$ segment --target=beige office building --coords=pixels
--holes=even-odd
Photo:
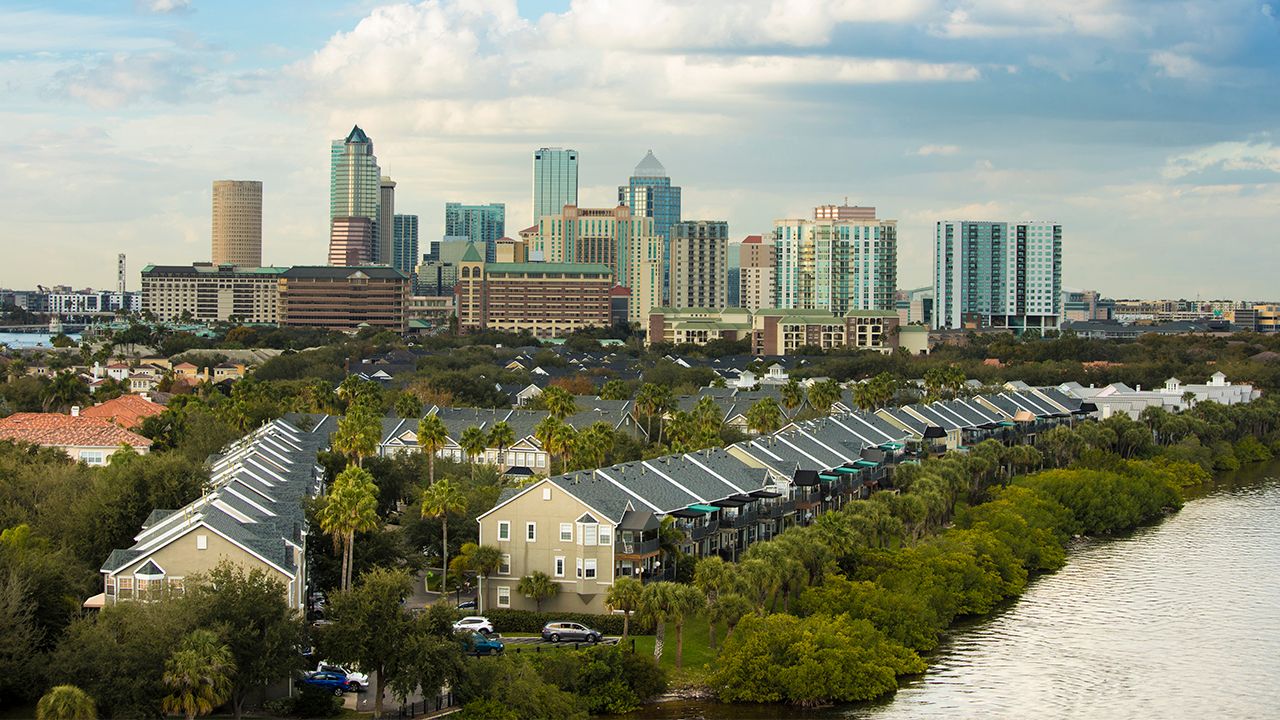
[[[724,308],[727,304],[727,267],[728,223],[721,221],[683,221],[672,225],[670,233],[671,250],[670,255],[669,294],[671,306],[678,308]],[[642,322],[647,322],[647,314],[642,317]]]
[[[213,182],[212,205],[212,265],[231,265],[243,267],[258,267],[262,265],[262,181],[220,180]]]
[[[766,308],[776,307],[775,285],[776,281],[774,246],[772,239],[766,239],[759,235],[752,235],[745,238],[739,246],[740,289],[739,294],[739,304],[744,308],[753,312]]]
[[[250,323],[276,324],[280,321],[278,280],[285,268],[263,267],[242,267],[198,263],[190,266],[166,266],[148,265],[142,269],[142,309],[162,321],[187,320],[205,323],[226,322],[233,318]]]

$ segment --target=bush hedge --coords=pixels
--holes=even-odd
[[[493,623],[496,633],[539,633],[545,624],[552,622],[577,622],[599,631],[606,636],[619,636],[623,633],[624,616],[620,614],[601,615],[584,613],[558,612],[541,612],[512,609],[495,608],[485,610],[484,615]],[[654,629],[651,623],[639,622],[633,612],[629,630],[633,634],[651,634]]]

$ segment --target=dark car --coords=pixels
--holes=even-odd
[[[463,633],[463,643],[465,651],[477,656],[504,653],[505,645],[500,639],[477,632]]]
[[[458,604],[456,609],[460,610],[477,609],[477,602],[474,600],[469,600]]]
[[[582,624],[574,622],[554,622],[546,624],[542,629],[541,637],[545,640],[555,643],[563,641],[573,641],[597,643],[602,639],[601,633]]]
[[[348,690],[348,681],[344,674],[328,671],[320,671],[308,674],[299,680],[299,685],[307,685],[331,691],[336,696],[341,696]]]

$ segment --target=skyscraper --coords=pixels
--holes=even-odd
[[[331,219],[331,232],[328,259],[328,264],[338,266],[359,266],[371,264],[370,256],[373,245],[373,224],[367,217],[336,217]]]
[[[723,221],[680,221],[670,227],[670,252],[668,304],[675,308],[700,308],[721,309],[727,306],[728,223]]]
[[[390,265],[396,269],[408,275],[413,275],[418,261],[418,215],[395,214],[393,220],[393,234]]]
[[[896,220],[832,220],[783,219],[775,222],[775,300],[778,308],[826,310],[841,317],[853,310],[894,310],[896,285]]]
[[[494,262],[497,240],[505,235],[505,203],[493,203],[481,205],[470,205],[454,202],[446,203],[445,214],[445,237],[455,240],[464,238],[482,248],[486,262]]]
[[[664,285],[670,285],[669,275],[671,260],[670,232],[673,225],[681,220],[681,187],[672,185],[664,167],[650,150],[635,168],[626,186],[618,186],[618,204],[627,205],[635,215],[653,218],[655,234],[663,239],[663,254],[664,276]],[[667,301],[674,304],[674,300],[668,297]]]
[[[1050,222],[938,221],[935,232],[935,264],[933,325],[937,328],[988,327],[1009,329],[1015,331],[1057,329],[1062,319],[1061,278],[1062,225]]]
[[[393,265],[393,244],[395,208],[394,201],[396,183],[390,177],[382,176],[380,180],[380,197],[377,226],[377,235],[372,260],[375,264],[388,265]]]
[[[219,180],[213,182],[212,207],[212,261],[214,265],[227,264],[246,267],[261,267],[262,247],[262,183],[257,181]]]
[[[361,253],[366,262],[371,262],[377,249],[375,245],[380,236],[378,232],[381,197],[381,176],[370,138],[358,126],[354,126],[347,138],[333,141],[331,145],[331,187],[330,208],[331,228],[344,230],[343,243],[351,243],[350,223],[332,223],[333,220],[344,218],[365,218],[369,225],[368,247]],[[331,233],[331,249],[336,239]]]
[[[533,214],[532,223],[536,225],[544,215],[558,215],[565,205],[578,205],[578,152],[572,149],[552,148],[540,148],[534,152],[533,175]]]
[[[753,312],[765,308],[776,308],[776,281],[774,243],[771,237],[766,239],[759,235],[746,236],[739,247],[739,302],[740,306]]]

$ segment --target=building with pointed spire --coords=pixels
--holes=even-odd
[[[681,187],[672,185],[663,164],[649,150],[635,168],[627,184],[618,188],[618,203],[629,207],[635,216],[652,218],[655,235],[662,239],[663,249],[663,275],[662,284],[665,288],[669,283],[669,268],[671,260],[670,235],[672,226],[681,221]]]
[[[371,140],[361,128],[354,126],[346,138],[333,141],[331,145],[331,177],[330,194],[331,256],[335,255],[332,244],[340,238],[344,245],[340,254],[345,257],[362,256],[367,263],[374,260],[379,248],[382,193],[381,174]],[[334,222],[345,218],[365,218],[370,228],[366,239],[355,238],[350,230],[359,222]],[[368,242],[367,248],[351,248],[344,244],[352,242]],[[335,237],[340,231],[343,237]]]

